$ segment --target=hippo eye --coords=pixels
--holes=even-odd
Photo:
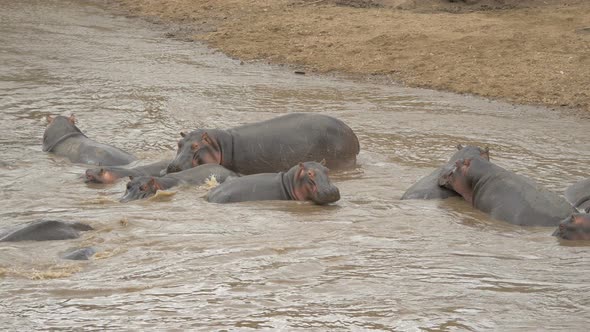
[[[147,185],[143,185],[140,187],[140,191],[147,191]]]
[[[193,143],[191,146],[192,150],[197,150],[199,146],[198,143]]]
[[[132,184],[131,183],[127,183],[126,187],[128,191],[129,190],[130,190],[132,186]]]
[[[177,145],[178,145],[178,148],[182,148],[183,144],[180,140]]]

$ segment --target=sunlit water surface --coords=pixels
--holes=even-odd
[[[405,331],[496,330],[586,330],[590,323],[590,246],[566,244],[551,236],[550,228],[521,228],[492,220],[457,198],[444,201],[399,201],[406,188],[448,159],[457,143],[489,146],[495,163],[530,177],[558,192],[589,174],[588,115],[509,105],[470,97],[343,79],[294,74],[291,70],[257,64],[242,64],[197,44],[166,38],[166,27],[115,15],[96,5],[75,1],[1,1],[0,22],[0,228],[45,218],[85,221],[98,229],[71,241],[6,243],[0,244],[0,320],[3,329],[22,331],[43,328],[207,330],[252,328],[294,330],[372,329]],[[221,206],[203,201],[204,188],[178,188],[175,195],[123,205],[117,201],[124,191],[124,181],[110,186],[88,186],[79,178],[86,168],[40,151],[46,114],[77,115],[79,127],[91,138],[121,147],[148,161],[173,156],[179,131],[210,127],[226,128],[279,116],[291,112],[319,112],[341,118],[358,133],[362,150],[356,170],[331,174],[343,197],[337,204],[325,208],[298,202],[256,202]],[[88,262],[62,261],[58,255],[67,249],[87,245],[98,247],[100,253]]]

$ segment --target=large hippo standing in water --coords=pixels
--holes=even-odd
[[[212,164],[198,166],[184,171],[168,174],[162,177],[157,177],[143,176],[135,178],[130,176],[131,181],[127,183],[126,191],[120,202],[127,202],[134,200],[148,198],[156,194],[157,190],[166,190],[179,185],[196,185],[204,183],[208,179],[214,176],[216,181],[220,183],[224,182],[229,176],[238,176],[237,174],[219,165]]]
[[[108,184],[116,182],[120,178],[132,176],[134,177],[145,176],[160,176],[161,172],[163,172],[171,161],[170,159],[161,161],[145,165],[138,166],[130,168],[113,166],[114,167],[102,167],[87,169],[84,176],[87,183],[97,183]]]
[[[489,148],[482,149],[478,147],[469,145],[464,147],[461,145],[457,145],[457,152],[452,156],[448,162],[421,179],[409,188],[406,191],[401,198],[401,200],[414,199],[444,199],[449,197],[458,196],[456,192],[438,185],[438,180],[444,170],[454,165],[457,160],[480,157],[489,160]]]
[[[233,179],[226,182],[211,190],[208,194],[207,198],[209,202],[220,203],[227,203],[248,201],[271,200],[287,200],[310,201],[321,205],[339,201],[340,195],[338,188],[331,183],[328,174],[328,169],[324,166],[324,162],[320,163],[314,162],[304,162],[294,166],[288,172],[255,174]]]
[[[340,120],[326,115],[294,113],[278,117],[265,121],[241,126],[226,130],[212,129],[199,129],[187,134],[181,133],[182,138],[179,142],[177,155],[167,168],[168,173],[176,172],[207,163],[219,164],[229,169],[242,174],[249,174],[285,171],[301,160],[320,160],[325,159],[329,168],[342,168],[354,166],[359,149],[358,139],[350,127]]]
[[[482,158],[458,160],[452,168],[446,170],[439,179],[439,184],[458,193],[468,202],[478,209],[489,214],[494,218],[518,225],[525,226],[555,226],[574,212],[572,207],[562,198],[556,194],[547,190],[536,184],[532,180],[516,174],[496,165]]]
[[[49,124],[45,131],[43,138],[43,151],[53,153],[67,158],[74,163],[81,163],[105,166],[115,166],[128,164],[136,160],[134,156],[115,147],[97,142],[88,138],[80,130],[75,124],[75,118],[73,115],[69,117],[61,116],[52,117],[47,115],[47,120]]]
[[[578,210],[583,211],[590,213],[590,179],[584,179],[572,185],[566,189],[564,195],[567,201]]]

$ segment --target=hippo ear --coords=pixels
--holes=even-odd
[[[104,168],[100,168],[99,172],[97,173],[100,175],[104,175],[105,171],[105,169]]]
[[[186,137],[186,133],[182,131],[181,130],[180,135],[181,137],[185,138]]]
[[[76,119],[74,114],[71,114],[68,118],[69,122],[74,125],[76,123]]]
[[[211,138],[208,134],[207,132],[204,132],[201,137],[201,139],[205,141],[207,144],[212,145],[214,144],[212,139]]]
[[[47,115],[46,117],[46,121],[47,121],[49,125],[54,119],[51,115]]]
[[[129,178],[131,180],[135,179],[133,178],[135,177],[130,175]]]
[[[321,160],[320,163],[322,166],[326,166],[326,162],[325,158]]]
[[[459,144],[456,146],[457,150],[462,150],[463,148],[464,147],[460,144]]]

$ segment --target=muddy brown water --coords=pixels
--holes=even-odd
[[[167,28],[116,15],[95,4],[75,1],[1,1],[0,22],[0,228],[44,218],[86,221],[98,230],[71,241],[7,243],[0,245],[0,320],[3,330],[59,329],[206,330],[392,330],[401,331],[502,330],[585,330],[590,322],[590,246],[561,242],[550,235],[553,229],[516,227],[490,219],[456,198],[443,201],[399,201],[406,188],[449,158],[457,143],[489,146],[494,162],[534,179],[557,192],[589,174],[590,146],[587,133],[590,120],[585,114],[511,105],[470,97],[339,78],[294,75],[291,70],[258,64],[242,64],[197,44],[165,38]],[[88,186],[79,179],[86,168],[40,151],[46,114],[77,114],[80,128],[90,137],[118,146],[148,161],[173,156],[179,131],[203,127],[227,128],[292,112],[321,112],[345,120],[358,134],[362,148],[357,169],[332,174],[343,198],[336,204],[325,208],[298,202],[261,202],[227,205],[210,204],[204,201],[205,188],[180,188],[156,199],[123,204],[116,202],[124,190],[124,181],[110,186]],[[59,260],[60,252],[83,245],[96,246],[101,253],[86,263]]]

